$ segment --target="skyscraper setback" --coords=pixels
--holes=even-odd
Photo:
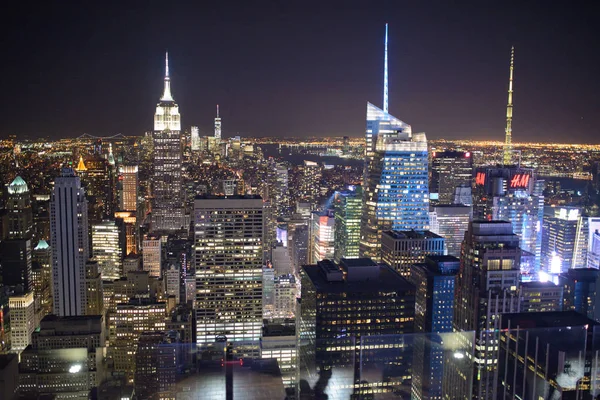
[[[154,200],[152,207],[152,229],[156,231],[172,231],[181,229],[184,223],[184,218],[181,169],[182,165],[181,134],[181,123],[179,109],[171,94],[169,69],[167,52],[166,59],[163,95],[157,105],[154,121],[153,141],[154,147],[154,164],[153,189]]]

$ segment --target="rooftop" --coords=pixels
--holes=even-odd
[[[409,231],[402,231],[393,230],[389,231],[384,231],[383,234],[391,237],[395,239],[444,239],[440,236],[428,230],[424,231],[417,231],[413,230]]]
[[[17,176],[8,187],[8,190],[9,194],[19,194],[28,192],[28,187],[25,181],[19,176]]]
[[[370,293],[400,291],[410,290],[415,287],[390,267],[386,265],[375,264],[366,266],[370,268],[379,268],[373,279],[371,273],[367,279],[351,280],[328,280],[322,272],[320,265],[307,265],[302,267],[304,271],[319,292],[336,293],[350,292],[359,293]],[[359,264],[354,266],[360,268]]]
[[[591,325],[592,326],[600,324],[575,311],[571,310],[570,311],[556,312],[519,313],[512,313],[502,314],[501,321],[502,329],[508,328],[508,321],[510,321],[511,329],[518,326],[523,329],[542,328],[555,328],[579,326]]]

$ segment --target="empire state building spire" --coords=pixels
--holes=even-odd
[[[512,126],[513,104],[513,79],[514,57],[514,45],[511,49],[510,69],[509,78],[508,100],[507,109],[506,120],[505,139],[503,159],[503,164],[508,166],[511,162],[512,154]]]
[[[166,52],[165,65],[164,91],[162,96],[160,100],[163,101],[174,101],[174,100],[171,93],[170,82],[169,70],[168,57],[168,52]]]

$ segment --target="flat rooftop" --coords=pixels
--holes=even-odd
[[[359,293],[374,293],[382,291],[403,291],[413,289],[415,287],[389,266],[380,264],[376,266],[379,270],[374,279],[346,281],[348,280],[334,281],[328,281],[318,265],[306,265],[302,267],[305,272],[319,292],[336,293],[350,292]]]
[[[402,231],[393,230],[389,231],[385,231],[382,233],[396,239],[442,239],[442,237],[428,230],[424,231],[417,231],[413,230],[407,231]]]
[[[197,200],[246,200],[244,199],[253,200],[262,200],[262,197],[258,195],[241,195],[219,196],[206,194],[202,194],[204,195],[198,195],[194,198]]]
[[[516,329],[517,325],[522,329],[545,328],[552,328],[557,329],[562,327],[575,326],[596,325],[600,324],[575,311],[571,310],[570,311],[556,312],[517,313],[512,313],[502,314],[501,319],[502,325],[502,329],[508,328],[508,321],[511,321],[511,327]]]

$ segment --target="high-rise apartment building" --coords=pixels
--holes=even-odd
[[[201,150],[202,145],[201,144],[201,140],[198,126],[191,126],[190,130],[191,142],[191,148],[192,152],[196,152]]]
[[[358,186],[349,190],[335,193],[333,202],[335,221],[335,230],[334,259],[337,263],[342,258],[359,258],[360,231],[360,227],[362,212],[362,188]]]
[[[60,177],[56,178],[51,198],[51,235],[53,296],[54,314],[61,317],[85,315],[86,297],[86,263],[89,258],[88,220],[87,205],[87,200],[79,178],[71,168],[64,168]]]
[[[172,96],[171,91],[168,60],[167,53],[163,93],[157,106],[154,121],[153,141],[154,145],[154,173],[153,180],[152,229],[156,231],[172,231],[181,229],[184,224],[184,216],[182,192],[182,177],[181,172],[182,160],[181,137],[181,122],[179,108]]]
[[[512,167],[482,167],[476,169],[473,213],[474,219],[508,221],[512,223],[513,232],[519,236],[521,249],[534,254],[535,262],[532,270],[522,270],[524,274],[536,275],[540,267],[542,244],[542,222],[544,218],[544,212],[543,181],[538,179],[534,170],[530,168]]]
[[[36,327],[34,299],[34,293],[31,291],[27,293],[19,295],[16,294],[9,297],[10,327],[11,351],[16,352],[21,352],[31,343],[32,333]]]
[[[520,280],[520,270],[521,250],[519,246],[519,237],[513,233],[511,222],[499,221],[472,221],[463,244],[460,269],[457,277],[453,328],[459,331],[475,331],[475,378],[473,384],[473,398],[490,399],[497,398],[495,378],[498,347],[496,333],[499,328],[500,314],[518,311],[518,292]],[[457,375],[452,378],[457,382],[456,386],[461,387],[464,379]]]
[[[291,214],[290,200],[289,183],[288,168],[283,164],[279,164],[274,167],[275,171],[274,193],[273,200],[275,208],[275,218],[289,218]]]
[[[411,126],[368,102],[367,109],[366,147],[365,159],[363,211],[361,223],[361,256],[380,260],[381,233],[386,230],[414,230],[421,231],[429,229],[428,153],[425,133],[412,134]]]
[[[104,315],[105,307],[104,309],[103,288],[102,282],[103,278],[99,269],[99,264],[97,260],[91,259],[86,264],[86,315]]]
[[[458,151],[438,151],[432,153],[431,178],[429,185],[430,197],[432,204],[453,204],[456,190],[459,187],[471,187],[473,171],[473,161],[470,152]]]
[[[222,335],[235,344],[237,355],[244,356],[256,351],[262,327],[263,200],[258,196],[240,196],[222,197],[200,196],[195,199],[194,216],[194,247],[193,257],[196,274],[196,335],[198,345],[205,346],[214,343],[217,336]]]
[[[381,239],[381,259],[408,280],[411,274],[410,269],[412,265],[419,263],[424,263],[426,256],[443,256],[445,253],[445,242],[444,238],[429,231],[383,231]]]
[[[333,210],[326,210],[322,212],[313,212],[311,215],[311,230],[309,240],[309,257],[308,262],[313,264],[324,259],[334,259],[335,231],[335,219]]]
[[[445,240],[447,254],[459,257],[461,253],[461,248],[465,233],[468,229],[468,225],[472,218],[472,207],[470,206],[455,204],[457,205],[436,205],[432,207],[431,222],[431,226],[430,230],[444,238]]]
[[[119,167],[119,178],[121,181],[122,188],[119,205],[120,210],[127,211],[137,211],[138,191],[139,184],[138,177],[138,165],[124,165]]]
[[[98,263],[99,270],[104,280],[112,280],[119,279],[122,275],[122,260],[124,256],[124,249],[122,248],[124,232],[119,227],[114,220],[106,220],[92,224],[92,255]]]

